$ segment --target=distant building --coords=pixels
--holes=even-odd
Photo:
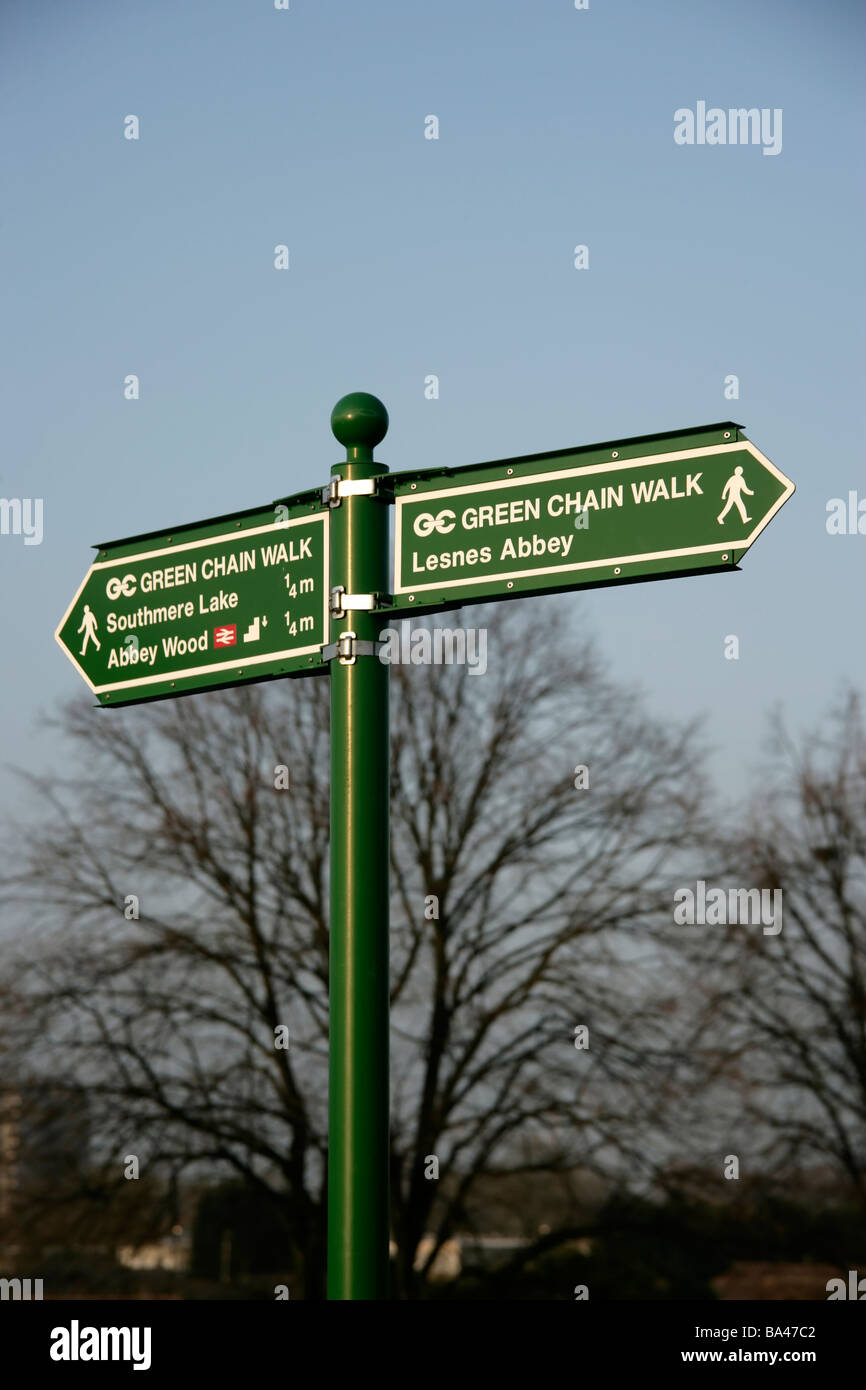
[[[89,1120],[86,1094],[80,1088],[59,1086],[53,1083],[34,1082],[0,1087],[0,1218],[10,1216],[14,1210],[17,1198],[46,1185],[58,1186],[81,1172],[87,1163],[89,1150]]]
[[[434,1283],[446,1283],[457,1279],[464,1270],[493,1268],[530,1243],[519,1237],[492,1235],[458,1234],[445,1241],[435,1256],[427,1278]],[[428,1233],[419,1241],[414,1260],[415,1271],[422,1269],[435,1244],[435,1237]],[[391,1241],[391,1255],[397,1255],[397,1245]]]
[[[190,1261],[191,1241],[186,1234],[172,1234],[137,1246],[125,1245],[118,1247],[116,1253],[118,1262],[127,1268],[139,1270],[170,1270],[183,1272],[188,1269]]]
[[[18,1177],[17,1160],[19,1141],[19,1123],[20,1097],[17,1092],[3,1088],[0,1092],[0,1220],[8,1219],[12,1212]]]

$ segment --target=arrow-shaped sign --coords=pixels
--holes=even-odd
[[[283,503],[174,530],[102,545],[54,635],[101,703],[119,705],[323,668],[320,651],[328,636],[328,513],[316,503],[291,507]]]
[[[396,506],[394,608],[428,611],[467,602],[734,567],[794,490],[794,485],[731,421],[707,427],[448,470],[429,470],[393,476]]]

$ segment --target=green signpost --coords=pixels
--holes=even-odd
[[[112,707],[285,676],[329,673],[331,698],[330,1051],[328,1190],[328,1297],[341,1300],[387,1298],[389,1229],[388,1046],[389,812],[388,664],[380,659],[379,633],[389,614],[437,611],[465,603],[734,568],[795,487],[732,422],[478,465],[391,474],[372,455],[388,428],[387,411],[374,396],[356,392],[337,403],[330,424],[348,453],[327,484],[263,508],[103,545],[57,629],[56,638],[101,703]],[[389,571],[389,506],[396,510],[393,580]]]
[[[332,1299],[386,1299],[389,1267],[389,667],[378,660],[376,640],[380,623],[373,610],[387,588],[389,561],[389,509],[380,482],[387,469],[373,461],[373,449],[385,435],[389,416],[379,401],[360,392],[339,402],[330,418],[335,435],[347,448],[347,461],[333,469],[328,501],[331,517],[333,587],[331,664],[329,1145],[328,1150],[328,1296]]]

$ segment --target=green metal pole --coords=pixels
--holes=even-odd
[[[328,1298],[332,1300],[384,1299],[388,1297],[389,1236],[389,669],[375,655],[362,652],[352,660],[335,656],[330,663],[331,776],[330,793],[330,1067],[328,1175]],[[380,496],[362,493],[334,498],[330,519],[330,581],[351,596],[381,594],[389,588],[389,507]],[[387,473],[387,468],[373,461],[373,449],[387,433],[388,417],[383,403],[364,392],[342,397],[331,414],[332,431],[347,450],[347,459],[331,472],[352,485]],[[351,631],[361,643],[374,641],[381,625],[372,612],[351,607],[331,622],[331,643]]]

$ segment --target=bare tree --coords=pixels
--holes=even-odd
[[[634,1172],[638,1126],[652,1100],[644,1040],[660,1001],[645,998],[639,963],[654,952],[649,935],[670,859],[706,834],[699,808],[702,785],[690,731],[668,732],[642,714],[638,702],[604,678],[590,644],[568,643],[543,602],[526,613],[499,613],[490,635],[490,668],[483,680],[443,670],[434,683],[404,668],[398,673],[398,725],[393,741],[392,805],[395,911],[393,1000],[396,1046],[392,1149],[395,1227],[402,1265],[401,1288],[411,1288],[413,1254],[424,1231],[434,1233],[421,1273],[428,1272],[442,1244],[459,1224],[478,1175],[492,1170],[560,1170],[600,1164],[610,1174],[614,1152],[627,1155]],[[454,1180],[440,1190],[428,1175],[433,1157]],[[576,1053],[574,1031],[583,1024],[590,1028],[590,1049]],[[435,917],[424,915],[428,898],[435,904]]]
[[[486,675],[448,666],[394,667],[392,705],[392,1206],[398,1295],[419,1296],[438,1249],[458,1229],[478,1178],[490,1172],[561,1171],[581,1165],[608,1173],[649,1160],[634,1135],[641,1120],[660,1123],[657,1060],[641,1042],[662,1024],[669,1004],[647,985],[653,926],[672,860],[705,837],[704,788],[692,729],[665,728],[605,675],[589,641],[568,635],[547,599],[463,613],[459,621],[485,625],[489,639]],[[87,1089],[98,1156],[109,1172],[137,1153],[146,1172],[230,1171],[269,1196],[287,1218],[299,1290],[320,1297],[323,1276],[328,1018],[328,682],[313,678],[108,713],[76,705],[65,718],[75,772],[33,781],[40,813],[10,856],[3,898],[19,925],[19,957],[1,1002],[20,1054],[45,1077],[64,1076]],[[422,1269],[413,1269],[419,1239],[433,1235]],[[588,1027],[589,1047],[577,1051],[574,1030]]]
[[[851,692],[816,733],[795,742],[778,717],[761,790],[745,826],[729,845],[729,859],[740,887],[781,893],[780,929],[716,932],[712,970],[717,983],[711,1008],[718,1043],[723,1042],[728,1077],[737,1083],[740,1102],[740,1131],[749,1133],[753,1169],[778,1177],[804,1173],[866,1202],[866,730],[859,698]]]
[[[739,1158],[740,1174],[754,1189],[796,1191],[866,1200],[866,735],[859,698],[850,693],[817,733],[794,741],[778,714],[772,721],[767,758],[750,808],[731,832],[718,838],[712,862],[691,860],[691,880],[706,879],[706,893],[722,890],[724,920],[669,928],[671,976],[686,1004],[671,1021],[667,1053],[680,1077],[680,1132],[694,1134],[698,1143],[684,1147],[670,1181],[679,1185],[684,1165],[693,1164],[689,1185],[722,1187],[722,1158],[728,1151]]]

